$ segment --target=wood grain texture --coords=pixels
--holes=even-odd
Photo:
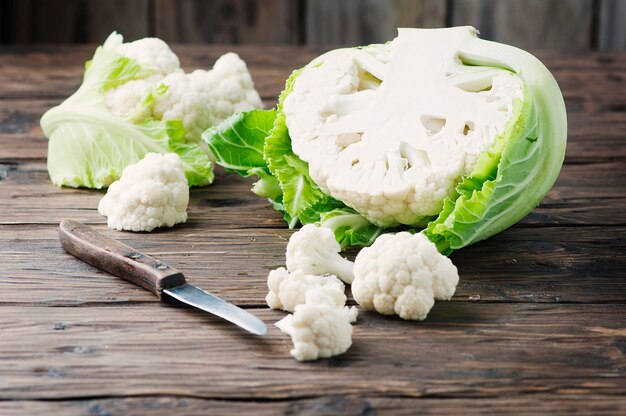
[[[598,28],[598,46],[600,50],[615,50],[626,51],[626,2],[619,0],[600,0],[598,14],[599,21]]]
[[[514,413],[518,415],[535,416],[539,414],[562,416],[577,414],[591,414],[599,416],[614,416],[623,412],[626,407],[626,397],[563,395],[558,398],[539,392],[528,397],[452,398],[423,398],[419,400],[402,398],[366,397],[355,395],[332,395],[296,400],[283,400],[260,402],[252,402],[240,400],[221,400],[174,396],[151,396],[128,398],[102,398],[79,400],[31,401],[27,400],[21,401],[0,402],[0,412],[14,416],[23,416],[59,414],[66,416],[105,415],[120,415],[131,416],[148,414],[152,416],[169,416],[175,414],[206,416],[206,415],[237,416],[244,414],[253,414],[257,416],[271,416],[278,415],[295,416],[299,415],[314,416],[323,416],[340,414],[351,415],[379,415],[412,416],[416,414],[428,416],[468,415],[497,416]]]
[[[0,98],[55,98],[60,101],[76,90],[80,84],[84,70],[84,63],[91,58],[95,49],[95,45],[77,47],[61,46],[40,46],[33,48],[18,48],[0,47],[0,86]],[[264,47],[264,55],[258,53],[258,47],[252,46],[211,46],[213,47],[172,45],[173,51],[179,55],[182,68],[188,71],[200,68],[208,70],[223,53],[236,52],[248,65],[256,87],[263,98],[275,101],[278,93],[282,88],[286,79],[293,69],[304,65],[321,53],[322,49],[289,47]],[[47,71],[40,71],[43,66]]]
[[[577,227],[513,228],[497,236],[456,253],[452,257],[462,277],[453,301],[505,302],[560,303],[626,302],[626,282],[619,278],[626,267],[625,251],[626,227],[590,227],[583,232]],[[287,240],[293,231],[282,229],[252,228],[224,229],[209,227],[199,219],[192,219],[185,226],[148,235],[118,232],[107,229],[95,212],[95,229],[174,266],[185,273],[188,281],[241,306],[261,305],[264,301],[268,271],[284,265],[284,252]],[[12,288],[11,292],[0,292],[0,304],[63,306],[100,303],[156,302],[152,295],[132,285],[77,260],[64,253],[50,225],[29,225],[20,235],[10,234],[17,226],[0,226],[0,256],[6,260],[0,271]],[[499,250],[504,245],[507,252]]]
[[[354,347],[344,356],[312,363],[298,364],[287,354],[291,343],[271,324],[285,314],[264,307],[267,271],[284,264],[285,243],[291,234],[278,213],[249,191],[252,182],[218,169],[213,186],[192,189],[187,224],[147,234],[119,232],[106,228],[105,219],[95,211],[103,192],[57,188],[50,184],[45,164],[46,142],[37,123],[42,113],[72,92],[80,82],[82,66],[93,48],[59,46],[0,50],[0,231],[0,414],[125,414],[256,414],[316,415],[335,414],[589,414],[610,415],[626,413],[626,217],[626,103],[623,92],[626,54],[612,53],[569,55],[549,51],[537,54],[554,73],[565,95],[569,113],[569,138],[566,163],[555,186],[539,207],[513,228],[452,255],[462,278],[451,302],[438,302],[425,322],[408,322],[363,312],[355,328]],[[189,281],[255,313],[268,324],[268,337],[254,337],[214,317],[173,302],[160,302],[148,292],[65,254],[57,238],[58,221],[66,217],[77,219],[184,272]],[[294,47],[233,47],[246,61],[266,103],[272,106],[290,70],[307,62],[320,51]],[[207,67],[228,47],[173,46],[186,68]]]
[[[400,26],[433,27],[456,24],[475,24],[490,38],[506,40],[515,45],[555,48],[561,50],[626,50],[626,35],[623,22],[626,18],[626,7],[621,0],[509,0],[503,1],[485,0],[246,0],[3,0],[0,4],[0,43],[21,44],[29,43],[100,42],[115,29],[130,39],[158,35],[171,42],[241,44],[297,44],[358,45],[388,40],[395,36],[395,29]]]
[[[174,0],[155,0],[155,35],[169,42],[190,43],[255,44],[299,44],[299,2],[291,0],[271,0],[257,1],[235,0],[188,0],[183,2]]]
[[[387,42],[397,36],[397,27],[441,27],[445,25],[446,2],[437,0],[346,0],[342,1],[328,0],[307,0],[305,12],[306,20],[306,44],[313,45],[346,45],[353,46]]]
[[[626,305],[552,305],[439,302],[425,322],[408,322],[364,312],[354,328],[354,345],[346,354],[332,359],[300,364],[288,355],[290,341],[270,324],[265,337],[255,337],[200,311],[168,304],[91,306],[87,308],[65,307],[4,307],[0,328],[14,335],[0,343],[0,356],[13,358],[0,361],[0,372],[4,377],[1,399],[71,398],[79,396],[185,395],[213,399],[298,399],[331,394],[414,398],[427,397],[488,397],[549,392],[555,395],[580,394],[626,396],[626,379],[623,375]],[[252,308],[254,314],[269,323],[285,316],[283,312]],[[24,313],[30,318],[25,326]]]
[[[11,42],[23,44],[32,43],[49,43],[102,42],[114,29],[123,34],[127,39],[132,40],[147,36],[149,32],[148,0],[77,0],[73,1],[63,0],[18,0],[6,5],[4,11],[9,16],[3,21],[10,26],[4,29],[10,33]]]
[[[481,33],[483,38],[513,45],[525,49],[554,49],[576,51],[582,51],[591,49],[592,33],[592,0],[535,0],[513,1],[481,0],[452,0],[453,4],[452,14],[452,25],[471,25],[477,28]]]

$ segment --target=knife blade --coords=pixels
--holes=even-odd
[[[161,300],[163,293],[169,296],[190,305],[220,317],[256,335],[265,335],[267,330],[265,324],[260,319],[248,312],[222,299],[187,282],[183,274],[172,267],[154,258],[139,252],[131,247],[116,240],[110,238],[81,223],[66,219],[59,224],[59,238],[64,249],[77,258],[105,271],[129,281],[150,291]]]

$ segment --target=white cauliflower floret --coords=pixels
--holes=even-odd
[[[348,284],[352,283],[354,277],[353,270],[353,263],[339,255],[341,248],[339,244],[336,240],[332,229],[324,227],[319,227],[311,224],[307,224],[291,236],[286,248],[286,261],[287,269],[291,271],[301,270],[305,273],[314,275],[329,274],[335,275]]]
[[[137,61],[146,71],[137,75],[137,78],[105,91],[105,103],[111,112],[135,122],[139,122],[153,118],[157,120],[181,120],[185,131],[185,141],[199,143],[201,135],[206,129],[219,123],[235,113],[263,107],[261,99],[255,88],[245,63],[237,54],[227,53],[216,61],[212,70],[196,70],[191,73],[185,73],[181,68],[177,57],[165,42],[157,38],[146,38],[124,44],[121,35],[113,34],[104,45],[105,49],[110,50]],[[148,94],[152,94],[152,100],[145,101]],[[167,87],[162,91],[162,85]]]
[[[275,324],[284,333],[291,336],[294,348],[290,352],[293,357],[300,361],[305,361],[334,356],[341,354],[347,351],[352,344],[352,327],[351,322],[355,321],[358,313],[355,307],[347,307],[341,308],[334,305],[332,300],[320,289],[314,289],[307,292],[306,297],[306,303],[295,306],[295,313],[284,318]]]
[[[218,124],[234,113],[262,107],[261,99],[255,89],[250,75],[244,62],[235,53],[227,53],[217,60],[211,71],[197,70],[189,74],[176,73],[166,76],[162,82],[169,87],[165,94],[155,96],[154,113],[156,118],[164,120],[182,120],[188,141],[198,141],[203,131],[209,127]]]
[[[273,309],[281,309],[287,311],[293,312],[296,306],[305,302],[305,296],[307,292],[314,289],[323,292],[331,300],[333,304],[339,307],[344,306],[346,302],[345,287],[343,283],[333,275],[316,276],[312,275],[308,275],[301,271],[296,271],[290,274],[285,268],[281,267],[270,272],[267,281],[269,292],[266,297],[266,301],[269,307]]]
[[[151,110],[149,106],[143,105],[143,102],[149,94],[153,92],[154,86],[148,81],[142,79],[129,81],[116,88],[108,89],[104,95],[105,103],[109,109],[115,109],[115,113],[124,118],[134,120],[143,120],[151,117]]]
[[[385,315],[398,314],[402,319],[424,320],[434,304],[434,300],[449,300],[454,294],[459,278],[457,269],[448,258],[440,254],[434,244],[424,235],[401,232],[394,235],[386,233],[377,239],[372,246],[363,249],[356,257],[354,270],[355,278],[351,287],[354,300],[366,309],[373,310]]]
[[[164,76],[180,69],[180,63],[178,58],[170,49],[166,42],[158,38],[143,38],[135,41],[121,44],[114,50],[119,54],[135,60],[141,64],[155,71],[155,73]]]
[[[171,227],[175,224],[185,222],[187,218],[187,207],[189,199],[189,190],[187,180],[184,173],[180,157],[175,152],[163,155],[151,153],[147,155],[140,161],[125,168],[120,179],[110,186],[107,193],[101,200],[98,206],[99,213],[107,217],[108,226],[119,230],[140,231],[151,231],[158,227],[164,226]]]

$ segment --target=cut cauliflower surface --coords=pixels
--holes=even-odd
[[[402,232],[395,234],[385,234],[379,237],[372,246],[362,249],[355,261],[355,278],[351,287],[352,293],[356,302],[368,310],[374,310],[385,315],[397,315],[406,320],[424,320],[432,307],[435,300],[449,300],[454,294],[459,278],[457,269],[448,258],[438,252],[436,247],[425,235]]]
[[[288,271],[293,271],[300,270],[307,274],[317,275],[326,274],[331,274],[336,276],[346,283],[350,284],[353,279],[353,263],[339,255],[341,248],[339,244],[336,240],[332,229],[325,227],[321,227],[311,224],[307,224],[291,236],[287,245],[286,254],[286,263]]]
[[[107,193],[101,200],[98,206],[99,213],[107,217],[108,226],[119,230],[138,231],[151,231],[155,228],[165,226],[170,227],[187,220],[187,207],[189,199],[189,189],[180,158],[177,154],[171,153],[163,155],[151,153],[147,155],[140,161],[125,168],[120,179],[109,186]]]
[[[351,323],[356,320],[358,313],[355,307],[337,307],[332,300],[321,289],[314,289],[306,292],[306,302],[296,306],[294,314],[287,316],[275,324],[281,331],[292,338],[293,348],[290,352],[293,357],[300,361],[307,361],[339,355],[347,351],[352,344],[352,337],[353,329]]]
[[[294,153],[309,164],[309,173],[314,182],[326,193],[352,207],[369,220],[379,226],[422,225],[441,211],[444,199],[452,195],[462,177],[472,172],[480,155],[489,150],[512,117],[515,101],[523,98],[524,85],[521,79],[506,69],[467,66],[463,64],[460,57],[464,47],[480,41],[472,27],[444,29],[399,29],[399,36],[387,45],[374,45],[364,48],[338,49],[321,56],[308,65],[295,79],[292,90],[286,97],[283,107]]]
[[[326,275],[320,276],[308,275],[301,271],[297,271],[290,273],[284,267],[270,271],[267,282],[269,291],[266,297],[266,301],[269,307],[273,309],[281,309],[286,311],[293,312],[296,306],[305,302],[305,296],[308,291],[315,289],[324,292],[335,306],[344,306],[346,302],[345,287],[343,283],[333,275]]]
[[[128,118],[137,123],[152,117],[158,120],[181,120],[185,131],[185,141],[199,143],[202,132],[208,128],[219,123],[235,113],[263,107],[261,99],[255,88],[245,63],[237,54],[227,53],[216,61],[212,70],[197,70],[186,74],[181,68],[177,57],[165,42],[157,38],[146,38],[127,43],[121,43],[121,36],[118,41],[108,43],[107,48],[134,60],[150,70],[139,74],[133,79],[105,92],[105,104],[110,111],[124,118]]]

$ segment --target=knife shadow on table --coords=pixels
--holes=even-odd
[[[267,345],[269,337],[265,336],[259,336],[251,333],[218,316],[210,314],[200,309],[185,304],[175,299],[168,296],[164,296],[161,302],[162,306],[168,308],[173,308],[179,310],[183,310],[197,321],[202,324],[210,325],[210,328],[217,330],[224,334],[246,340],[246,342],[261,345]],[[267,327],[274,326],[264,321]],[[263,320],[256,314],[254,315]],[[238,305],[236,306],[243,307]]]

